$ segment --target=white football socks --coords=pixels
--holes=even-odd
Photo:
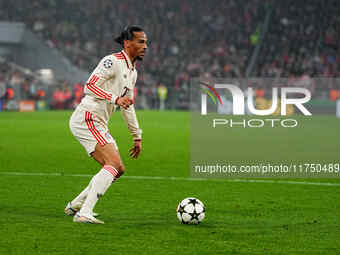
[[[89,185],[82,193],[77,196],[79,197],[84,191],[84,195],[86,190],[88,187],[86,199],[79,212],[79,215],[87,217],[92,216],[93,212],[93,208],[94,208],[98,200],[101,196],[103,196],[106,191],[110,186],[118,177],[118,172],[113,166],[109,165],[104,165],[104,166],[92,179]],[[81,197],[80,196],[79,201],[81,201]]]
[[[81,207],[83,204],[88,194],[88,190],[89,191],[93,181],[94,177],[93,177],[87,187],[75,198],[71,201],[71,205],[73,208],[77,208],[77,209],[81,208]]]

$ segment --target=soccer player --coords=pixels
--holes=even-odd
[[[68,215],[73,215],[73,222],[103,224],[104,222],[94,217],[98,214],[93,213],[93,208],[98,200],[110,186],[115,181],[124,173],[125,168],[122,162],[118,148],[114,138],[109,134],[108,125],[110,116],[119,106],[123,115],[133,139],[133,146],[130,152],[130,156],[134,158],[138,157],[142,149],[141,138],[142,133],[137,120],[134,105],[134,97],[133,93],[137,77],[137,72],[135,66],[136,60],[143,60],[147,47],[147,36],[141,27],[135,26],[128,26],[122,32],[120,36],[114,40],[124,48],[121,52],[105,56],[99,63],[92,73],[88,80],[84,89],[85,96],[72,115],[70,121],[70,127],[71,131],[76,138],[86,150],[89,156],[94,158],[102,167],[100,171],[93,177],[88,185],[78,196],[68,203],[64,211]]]

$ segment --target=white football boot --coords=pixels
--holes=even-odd
[[[70,201],[69,203],[68,201],[68,203],[65,208],[64,211],[65,214],[69,216],[73,216],[80,210],[80,206],[72,206]],[[100,216],[99,215],[98,213],[93,212],[93,216],[96,217]]]
[[[104,224],[104,221],[99,220],[92,216],[80,216],[79,213],[76,213],[73,218],[73,222],[82,223],[99,224]]]

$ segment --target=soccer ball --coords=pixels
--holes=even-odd
[[[204,219],[205,215],[205,209],[204,205],[199,199],[191,197],[187,198],[186,198],[180,202],[177,208],[177,216],[180,222],[184,224],[198,224]]]

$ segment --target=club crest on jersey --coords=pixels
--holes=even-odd
[[[113,64],[113,62],[109,59],[105,59],[107,60],[104,60],[103,64],[105,68],[110,68]]]
[[[122,76],[126,79],[127,78],[127,74],[125,74]]]

